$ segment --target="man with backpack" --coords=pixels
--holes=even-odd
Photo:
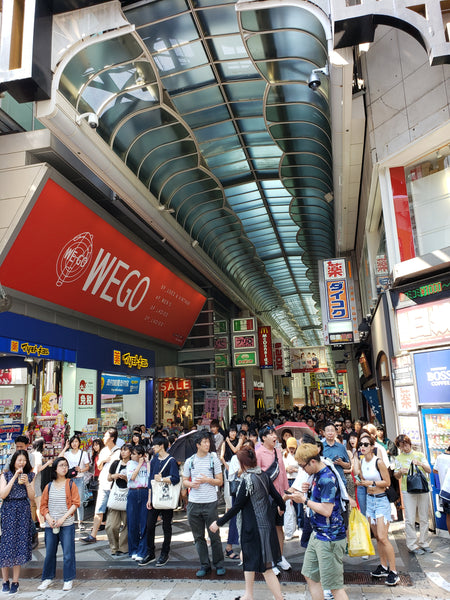
[[[324,590],[331,590],[335,600],[349,600],[344,588],[343,571],[344,573],[343,561],[346,545],[346,529],[344,516],[342,510],[341,496],[345,493],[345,487],[340,487],[338,474],[334,470],[331,462],[329,467],[321,457],[319,448],[314,444],[305,443],[299,446],[295,456],[299,465],[309,475],[313,476],[311,488],[307,495],[301,492],[295,492],[287,497],[302,504],[310,513],[310,519],[313,532],[308,543],[303,562],[302,573],[306,580],[313,600],[324,599]]]
[[[188,521],[192,531],[196,548],[200,561],[200,568],[196,573],[196,577],[204,577],[211,569],[211,564],[208,553],[208,549],[205,537],[205,526],[208,531],[211,543],[212,559],[217,575],[221,576],[225,574],[223,550],[219,532],[212,533],[208,527],[218,518],[217,503],[217,487],[223,486],[223,478],[221,464],[217,454],[210,452],[210,433],[205,430],[200,430],[195,435],[195,440],[197,452],[185,461],[183,473],[183,486],[189,489],[187,512]]]

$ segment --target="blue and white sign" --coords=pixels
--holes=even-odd
[[[140,379],[136,377],[130,377],[113,374],[107,374],[103,373],[101,381],[101,393],[105,395],[122,395],[137,394],[139,391]]]
[[[450,404],[450,349],[432,351],[414,354],[415,371],[419,400],[419,404]]]

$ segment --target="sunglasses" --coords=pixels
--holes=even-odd
[[[367,442],[361,442],[363,443],[359,443],[358,446],[359,447],[363,447],[361,446],[367,447],[371,446],[371,444]]]

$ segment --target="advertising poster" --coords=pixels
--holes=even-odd
[[[234,364],[236,367],[240,367],[257,366],[258,362],[257,359],[257,355],[255,351],[251,352],[234,353]]]
[[[450,404],[450,349],[444,349],[442,350],[423,352],[414,354],[414,360],[419,404]]]
[[[328,372],[328,367],[326,357],[326,351],[324,346],[309,346],[311,347],[295,348],[290,348],[291,373],[313,373]]]
[[[421,446],[420,429],[419,424],[419,420],[418,416],[406,416],[398,416],[399,430],[399,434],[405,434],[409,436],[412,442],[412,445],[419,449]]]
[[[234,349],[252,349],[256,347],[256,337],[254,333],[249,335],[239,335],[233,337],[233,345]]]

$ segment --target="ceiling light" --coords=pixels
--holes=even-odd
[[[198,246],[199,244],[198,240],[194,240],[191,242],[191,246],[194,248]]]

